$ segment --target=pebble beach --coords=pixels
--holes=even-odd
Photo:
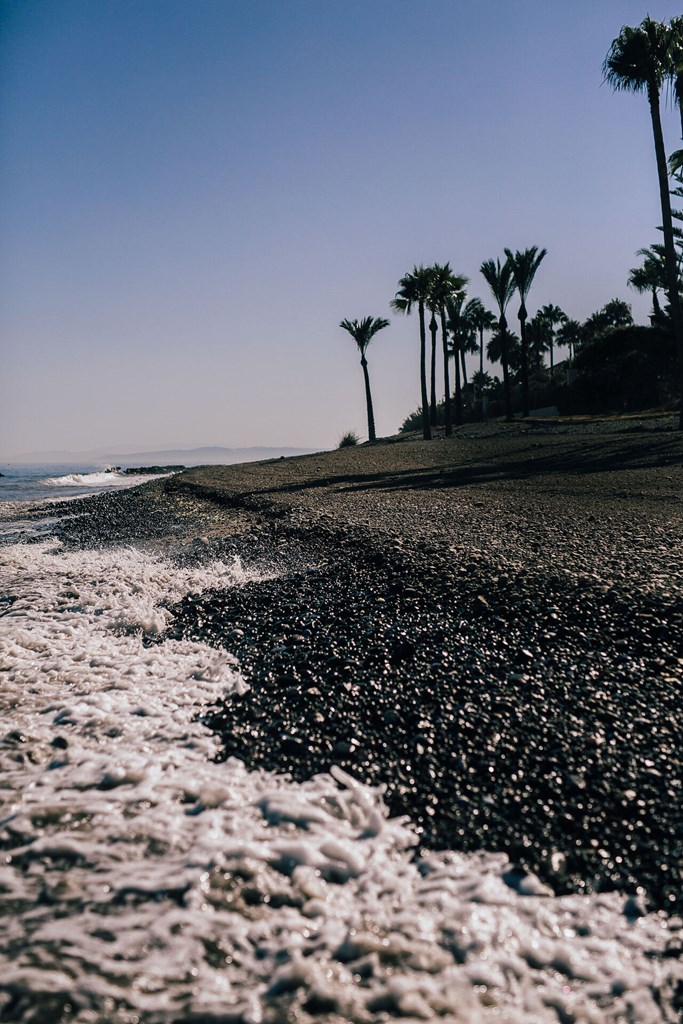
[[[252,566],[278,562],[279,587],[258,581],[228,592],[187,597],[173,612],[173,636],[205,640],[235,654],[250,684],[249,693],[216,709],[206,721],[222,738],[226,755],[303,779],[336,763],[369,782],[386,784],[391,811],[410,815],[431,848],[501,849],[564,891],[585,887],[642,889],[657,908],[681,910],[683,847],[679,703],[683,661],[683,441],[666,420],[620,420],[604,423],[462,427],[454,439],[403,439],[311,456],[233,467],[205,467],[174,477],[156,489],[112,497],[127,535],[161,530],[169,513],[181,524],[180,558],[201,561],[221,550]],[[116,513],[73,524],[80,544],[92,528],[96,542],[116,531]],[[186,529],[193,514],[204,533]],[[169,506],[155,516],[155,502]]]
[[[433,857],[503,857],[498,875],[509,892],[528,898],[607,899],[628,928],[661,921],[659,1011],[642,1001],[630,1017],[601,994],[594,1016],[570,1015],[570,997],[549,1016],[508,1006],[500,1020],[673,1020],[683,1004],[674,980],[680,955],[681,871],[683,848],[680,693],[683,665],[683,440],[668,417],[597,422],[491,424],[459,428],[453,438],[398,438],[321,454],[245,465],[194,469],[141,487],[73,502],[54,528],[62,550],[80,555],[135,544],[153,557],[171,557],[176,572],[193,579],[216,563],[239,566],[238,584],[188,586],[164,598],[162,627],[146,631],[142,644],[151,657],[162,644],[219,653],[239,669],[241,683],[196,709],[195,722],[212,737],[215,770],[258,772],[306,787],[331,776],[381,795],[385,815],[410,828],[413,864],[434,864]],[[384,1020],[406,1015],[398,998],[373,995],[355,1017],[330,995],[293,1018]],[[269,805],[262,811],[269,826],[311,829],[311,821]],[[241,873],[244,905],[261,905],[264,897],[252,875]],[[369,952],[346,945],[340,962],[353,963]],[[279,1020],[285,986],[264,1019]],[[343,858],[336,868],[340,885],[349,877]],[[435,1015],[460,1021],[452,1005]],[[379,827],[368,819],[367,836]],[[473,1002],[468,1020],[479,1019]]]

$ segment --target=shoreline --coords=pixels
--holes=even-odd
[[[222,739],[225,755],[304,779],[335,764],[365,781],[384,784],[391,813],[411,815],[423,847],[502,850],[559,892],[618,888],[669,912],[681,911],[681,731],[675,717],[683,664],[683,438],[656,425],[635,430],[605,426],[462,428],[452,440],[404,440],[272,462],[196,469],[131,491],[81,500],[78,514],[64,524],[64,542],[85,547],[138,539],[186,563],[234,553],[247,565],[277,565],[278,579],[184,599],[175,609],[171,635],[225,647],[239,658],[251,690],[216,707],[205,721]]]

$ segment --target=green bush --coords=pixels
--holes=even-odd
[[[359,436],[353,431],[349,431],[340,438],[338,445],[338,449],[357,445],[359,442]]]

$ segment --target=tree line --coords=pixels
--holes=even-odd
[[[487,349],[490,360],[502,363],[505,418],[513,417],[511,366],[515,368],[521,387],[521,415],[529,416],[529,367],[544,350],[550,352],[550,379],[554,375],[554,343],[569,345],[570,356],[610,328],[619,329],[632,325],[629,306],[615,299],[582,325],[568,318],[558,306],[546,305],[530,320],[526,304],[534,278],[548,251],[534,246],[523,250],[504,249],[505,259],[486,259],[479,269],[488,285],[497,310],[494,315],[476,298],[467,301],[468,278],[453,271],[449,263],[417,267],[400,279],[391,308],[402,315],[417,312],[420,344],[419,368],[423,438],[430,439],[437,420],[437,334],[441,339],[445,432],[448,437],[463,418],[462,383],[466,379],[465,352],[480,350],[479,386],[483,391],[483,332],[496,329]],[[651,292],[653,301],[652,325],[673,335],[677,362],[680,403],[679,427],[683,429],[683,298],[681,291],[681,265],[683,261],[683,229],[673,221],[683,221],[683,213],[672,208],[671,195],[683,197],[683,150],[675,151],[667,162],[661,118],[661,91],[669,86],[679,110],[683,137],[683,16],[659,23],[648,16],[635,29],[625,25],[612,43],[603,64],[604,79],[613,89],[646,94],[652,127],[661,209],[663,242],[638,251],[644,262],[630,270],[628,282],[635,290]],[[375,441],[375,428],[366,352],[372,338],[390,322],[383,318],[366,317],[362,320],[345,320],[339,325],[352,336],[360,352],[365,384],[369,441]],[[508,326],[507,308],[516,292],[518,299],[519,338]],[[454,388],[452,393],[449,371],[449,358],[454,357]],[[663,308],[658,296],[661,291],[666,299]],[[671,190],[670,175],[678,184]],[[432,339],[427,344],[427,328]]]

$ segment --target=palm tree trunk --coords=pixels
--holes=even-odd
[[[480,363],[480,380],[483,380],[483,361],[484,357],[483,340],[484,330],[483,327],[479,329],[480,341],[479,359]],[[480,396],[481,408],[481,415],[483,421],[486,417],[485,400],[482,384]]]
[[[462,393],[460,367],[459,353],[456,347],[454,351],[455,375],[455,421],[456,425],[461,426],[463,422]]]
[[[419,314],[420,336],[420,373],[423,427],[423,438],[430,441],[432,436],[430,422],[428,400],[426,370],[426,344],[425,313],[424,302],[420,300],[418,306]]]
[[[670,308],[678,362],[679,388],[681,395],[679,418],[679,429],[683,430],[683,320],[680,303],[678,274],[675,250],[667,164],[660,113],[659,92],[656,82],[649,82],[648,93],[654,138],[662,214],[662,226],[664,239],[665,262]]]
[[[441,306],[440,313],[443,354],[444,368],[444,397],[445,429],[445,436],[452,436],[453,430],[449,372],[449,358],[447,340],[447,335],[445,309]]]
[[[523,304],[519,313],[521,348],[521,365],[522,387],[522,417],[529,417],[529,391],[528,368],[528,359],[526,333],[526,310]]]
[[[368,428],[368,435],[370,443],[376,441],[376,437],[374,416],[369,377],[367,361],[364,354],[361,356],[361,364],[364,376],[367,414]]]
[[[464,349],[461,349],[461,357],[462,375],[463,387],[467,389],[468,383],[466,364],[466,358],[465,354]]]
[[[554,372],[554,349],[553,338],[551,337],[549,342],[550,362],[550,381],[553,382]]]
[[[513,421],[513,415],[508,357],[507,336],[507,322],[504,315],[500,317],[499,327],[501,338],[501,359],[503,371],[505,407],[507,421]]]
[[[431,386],[430,409],[430,422],[431,426],[435,427],[437,422],[436,377],[436,345],[437,323],[432,312],[429,328],[431,335],[431,373],[430,382]]]

